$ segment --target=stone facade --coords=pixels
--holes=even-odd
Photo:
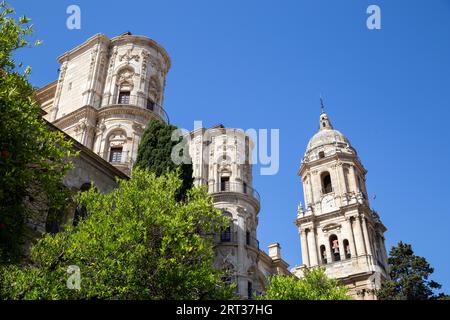
[[[355,150],[345,136],[333,128],[327,114],[322,113],[320,117],[320,129],[310,140],[298,174],[302,178],[305,206],[299,205],[296,222],[301,240],[301,248],[303,265],[291,271],[301,278],[304,269],[324,265],[328,276],[338,279],[350,288],[350,292],[356,299],[375,299],[375,290],[389,277],[387,257],[384,241],[384,234],[386,230],[377,213],[370,208],[365,181],[366,170],[360,161]]]
[[[105,35],[97,34],[82,44],[59,57],[60,68],[59,79],[40,90],[37,96],[47,114],[46,119],[128,175],[136,159],[137,149],[145,127],[150,119],[156,117],[167,122],[168,118],[162,106],[166,75],[170,67],[170,60],[165,50],[152,40],[141,36],[135,36],[127,33],[109,40]]]
[[[78,152],[78,156],[71,159],[73,168],[67,172],[62,181],[62,185],[68,189],[73,196],[79,192],[89,189],[92,183],[98,190],[105,192],[109,192],[117,187],[117,179],[128,179],[128,176],[121,171],[63,132],[67,139],[72,140],[74,151]],[[35,193],[34,198],[39,199],[38,201],[29,199],[24,203],[32,212],[30,219],[26,222],[29,228],[26,237],[24,248],[25,256],[28,256],[31,243],[32,243],[45,232],[55,232],[59,231],[62,225],[67,222],[73,222],[77,213],[76,205],[68,198],[69,206],[62,216],[62,220],[56,223],[48,220],[48,208],[46,200]],[[48,122],[49,129],[57,131],[60,130]]]
[[[162,106],[166,75],[170,67],[170,60],[164,49],[148,38],[127,33],[109,40],[106,36],[98,34],[58,58],[61,65],[59,79],[38,91],[37,98],[46,114],[45,118],[78,141],[82,145],[126,174],[130,173],[136,158],[139,143],[146,125],[152,117],[168,122],[168,118]],[[241,130],[219,126],[209,129],[200,128],[190,133],[189,151],[193,161],[194,185],[206,187],[213,198],[215,207],[222,210],[232,221],[229,228],[216,236],[216,268],[231,270],[231,280],[237,284],[237,292],[244,300],[264,291],[267,277],[272,274],[289,274],[288,265],[281,257],[279,244],[271,244],[268,255],[260,250],[257,235],[258,215],[260,208],[259,195],[253,187],[252,169],[250,156],[253,143]],[[74,182],[93,173],[89,167],[87,175],[82,166],[66,178]],[[112,180],[105,189],[116,186]]]

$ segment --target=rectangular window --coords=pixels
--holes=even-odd
[[[229,181],[229,177],[221,177],[221,191],[229,191],[230,189]]]
[[[151,99],[147,99],[147,103],[146,108],[151,111],[154,111],[155,105],[155,104]]]
[[[122,91],[119,93],[119,97],[118,102],[120,104],[129,104],[130,100],[130,92],[128,91]]]
[[[253,293],[252,282],[248,282],[248,299],[252,299],[253,297]]]
[[[111,148],[110,155],[110,162],[118,162],[120,163],[122,159],[122,148]]]
[[[249,245],[250,245],[251,241],[251,236],[249,231],[247,231],[246,234],[246,244]]]
[[[226,229],[221,232],[221,242],[231,242],[231,228],[229,225]]]

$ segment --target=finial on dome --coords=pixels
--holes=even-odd
[[[321,110],[321,114],[324,114],[325,112],[325,107],[322,95],[320,95]]]
[[[320,125],[320,130],[333,129],[333,128],[329,119],[326,113],[325,112],[325,107],[324,102],[322,96],[320,96],[321,109],[322,111],[320,117],[320,122],[319,127]]]

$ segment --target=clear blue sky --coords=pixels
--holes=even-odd
[[[39,49],[27,49],[20,52],[19,59],[33,67],[32,83],[40,87],[56,79],[58,66],[55,57],[100,32],[113,37],[125,31],[149,36],[165,47],[172,59],[172,66],[167,79],[165,106],[173,123],[183,128],[192,129],[194,120],[202,120],[206,126],[222,123],[230,128],[280,128],[280,172],[274,176],[260,176],[255,168],[254,184],[262,198],[258,236],[264,249],[270,242],[277,241],[281,244],[283,256],[292,266],[300,264],[300,242],[294,222],[297,204],[304,199],[297,171],[307,143],[318,127],[319,95],[323,94],[333,125],[349,138],[369,172],[367,176],[369,194],[378,196],[371,204],[380,214],[388,230],[386,234],[388,249],[400,240],[411,243],[416,253],[426,257],[436,270],[434,279],[443,284],[445,291],[450,292],[450,217],[449,131],[450,57],[450,1],[445,0],[297,1],[232,0],[150,1],[9,1],[21,13],[32,17],[37,37],[45,42]],[[371,4],[380,5],[382,15],[382,30],[372,32],[366,28],[366,8]],[[71,4],[80,5],[82,12],[82,30],[66,29],[66,7]]]

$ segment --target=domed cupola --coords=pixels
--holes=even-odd
[[[323,110],[319,120],[319,130],[309,141],[303,160],[305,162],[313,161],[322,158],[327,157],[339,152],[348,153],[356,155],[356,151],[351,145],[348,139],[339,131],[334,129],[328,116]]]

